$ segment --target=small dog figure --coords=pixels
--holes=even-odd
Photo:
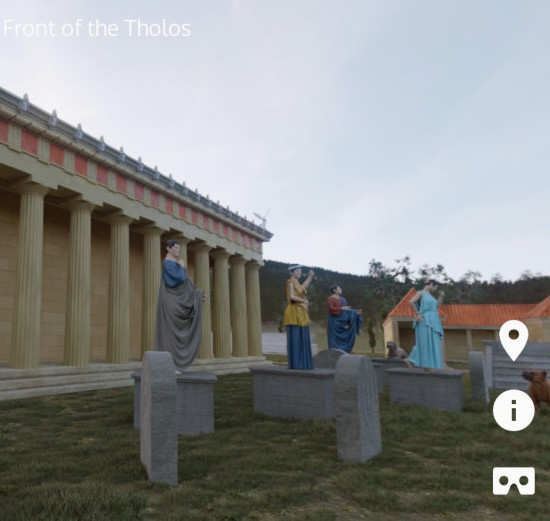
[[[523,371],[523,378],[531,382],[529,386],[528,392],[534,404],[536,412],[540,412],[540,403],[545,401],[550,408],[550,385],[546,377],[546,371],[538,370],[532,371]]]

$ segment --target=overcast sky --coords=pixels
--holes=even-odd
[[[0,1],[0,86],[21,97],[27,92],[32,103],[73,125],[82,124],[83,130],[147,164],[253,220],[255,212],[267,216],[267,228],[275,235],[264,247],[264,258],[364,275],[372,258],[392,266],[395,259],[411,255],[413,266],[442,264],[454,279],[471,270],[479,271],[486,280],[499,273],[506,279],[517,279],[525,270],[550,276],[549,217],[550,191],[550,2],[543,0],[261,0],[107,0]]]

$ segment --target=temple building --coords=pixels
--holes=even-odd
[[[266,363],[262,355],[259,272],[262,263],[262,245],[273,236],[265,229],[152,168],[84,132],[79,125],[75,127],[31,104],[26,95],[22,99],[0,88],[0,371],[13,379],[19,375],[79,373],[72,368],[87,368],[95,364],[103,374],[122,367],[125,376],[138,365],[144,352],[153,349],[156,306],[165,241],[171,238],[180,239],[190,278],[207,295],[203,314],[201,347],[193,368],[221,373],[246,370],[251,365]]]
[[[530,342],[550,342],[550,296],[539,303],[531,304],[444,304],[440,306],[439,313],[444,332],[443,347],[446,360],[468,360],[468,352],[473,350],[478,351],[484,350],[483,341],[493,341],[499,339],[499,330],[503,323],[509,320],[519,320],[525,323],[528,329]],[[385,342],[393,341],[409,353],[415,343],[415,337],[412,325],[414,321],[414,314],[409,305],[409,300],[416,294],[416,289],[411,289],[388,315],[383,324]]]

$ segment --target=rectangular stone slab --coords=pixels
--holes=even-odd
[[[214,432],[214,385],[217,380],[215,373],[201,372],[187,372],[176,375],[177,389],[177,407],[176,417],[178,434],[191,436]],[[140,429],[140,406],[141,384],[141,372],[137,371],[131,375],[134,380],[134,428]]]
[[[395,368],[387,370],[390,390],[390,402],[405,405],[417,405],[428,408],[449,411],[462,412],[464,404],[464,391],[462,377],[466,371],[452,370],[432,370],[428,371],[418,368],[408,369]]]
[[[150,481],[165,483],[175,486],[178,482],[178,454],[176,420],[176,388],[175,367],[170,353],[149,351],[144,354],[142,369],[141,396],[141,417],[140,450],[141,461],[147,469],[147,473]]]
[[[376,373],[377,387],[379,393],[383,392],[385,388],[388,384],[388,375],[387,373],[388,369],[399,368],[407,368],[405,361],[403,359],[377,358],[372,357],[371,361],[374,367]]]
[[[372,363],[367,356],[353,355],[343,355],[337,362],[334,383],[335,390],[334,403],[336,420],[337,450],[339,459],[348,461],[361,462],[367,461],[381,452],[382,446],[379,412],[378,394],[375,371]]]
[[[335,371],[330,369],[295,370],[280,366],[250,367],[253,377],[254,399],[254,411],[263,414],[270,416],[301,419],[305,420],[310,419],[319,420],[332,418],[334,414],[333,407],[333,383]]]
[[[197,372],[189,372],[176,376],[177,384],[177,424],[178,434],[191,436],[214,432],[214,385],[217,380],[215,373]]]

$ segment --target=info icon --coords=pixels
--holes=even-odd
[[[535,412],[533,401],[528,394],[520,390],[508,390],[499,395],[495,401],[493,407],[493,416],[498,425],[504,429],[510,431],[519,431],[524,429],[529,426],[533,419]]]

